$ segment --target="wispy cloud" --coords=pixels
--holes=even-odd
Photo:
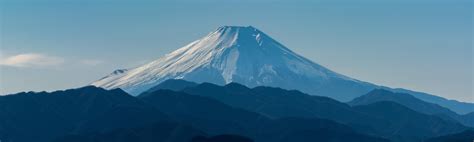
[[[64,63],[64,59],[59,57],[44,55],[45,54],[31,53],[26,53],[24,54],[20,54],[4,58],[0,58],[0,65],[2,66],[21,67],[38,67],[51,66],[55,66],[60,65]]]
[[[86,65],[93,66],[99,65],[105,63],[105,61],[96,59],[86,59],[78,61],[82,64]]]

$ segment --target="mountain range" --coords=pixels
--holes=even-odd
[[[429,94],[397,88],[390,88],[358,80],[335,72],[297,54],[254,27],[223,26],[208,35],[145,65],[134,68],[117,70],[85,87],[49,92],[24,92],[0,96],[0,142],[192,142],[300,142],[317,141],[340,142],[350,141],[373,142],[435,142],[472,141],[474,129],[474,104],[450,100]]]
[[[452,119],[456,121],[460,122],[464,125],[474,127],[472,113],[463,115],[460,115],[454,112],[449,109],[443,107],[436,104],[426,102],[416,98],[409,94],[403,93],[396,93],[389,91],[381,89],[376,89],[363,96],[357,98],[347,103],[353,106],[364,105],[370,104],[383,101],[390,101],[398,103],[403,105],[413,110],[427,114],[432,115],[436,115],[440,117],[448,120]]]
[[[107,90],[91,86],[63,91],[47,92],[30,92],[14,94],[0,97],[0,140],[4,141],[21,142],[35,141],[40,142],[68,142],[72,141],[91,142],[101,141],[136,142],[166,141],[173,142],[184,142],[202,140],[211,140],[212,136],[229,135],[229,140],[237,137],[258,142],[331,141],[378,141],[413,142],[426,140],[430,138],[464,132],[474,129],[458,122],[445,119],[435,115],[430,115],[413,110],[401,104],[391,101],[380,101],[363,105],[352,106],[327,97],[310,95],[294,90],[288,90],[270,87],[261,87],[249,88],[240,84],[234,83],[223,86],[207,83],[200,84],[181,80],[168,80],[157,86],[154,90],[146,91],[136,97],[130,95],[119,89]],[[173,90],[159,87],[175,88]]]
[[[335,99],[339,101],[346,102],[365,94],[374,89],[384,89],[398,92],[411,94],[416,98],[448,108],[460,114],[465,114],[474,111],[474,104],[449,100],[429,94],[403,89],[394,89],[362,81],[340,74],[318,64],[292,51],[263,32],[251,26],[246,27],[234,26],[223,26],[203,37],[156,60],[141,66],[134,68],[117,70],[106,76],[92,83],[92,85],[109,89],[120,88],[129,93],[135,96],[155,86],[168,79],[181,79],[201,83],[206,82],[221,85],[229,84],[233,82],[242,84],[249,87],[264,86],[279,87],[285,89],[292,89],[301,91],[312,95],[325,96]]]
[[[447,133],[452,132],[452,129],[447,127],[443,128],[429,127],[431,126],[442,126],[439,124],[451,123],[450,126],[457,127],[463,125],[458,121],[450,119],[448,120],[443,117],[423,112],[418,112],[395,101],[376,101],[362,105],[352,107],[349,105],[327,97],[308,95],[299,91],[293,90],[285,90],[280,88],[264,87],[246,88],[248,87],[235,83],[231,83],[224,86],[220,86],[209,83],[198,84],[182,80],[168,80],[153,88],[154,90],[172,89],[190,94],[195,95],[213,98],[234,107],[243,108],[249,111],[253,111],[275,119],[288,117],[309,118],[319,118],[328,119],[351,126],[356,129],[363,132],[373,134],[378,136],[383,135],[387,138],[397,141],[417,141],[413,139],[404,139],[405,136],[410,138],[419,137],[418,141],[423,138],[420,133],[426,133],[426,136],[432,135],[436,133]],[[391,95],[393,92],[382,90],[375,90],[368,94],[366,98],[371,98],[373,93],[380,92],[384,93],[380,95]],[[435,109],[441,112],[447,108],[440,107]],[[397,123],[397,125],[386,127],[392,123]],[[419,129],[421,125],[428,127]],[[428,104],[427,102],[419,101],[422,103]],[[406,97],[402,95],[401,98]]]

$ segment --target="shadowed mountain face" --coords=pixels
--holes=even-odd
[[[254,142],[254,141],[248,138],[240,136],[234,135],[220,135],[216,136],[210,137],[209,138],[202,136],[200,136],[193,138],[192,142]]]
[[[474,124],[474,112],[469,113],[464,115],[462,115],[463,120],[465,124]],[[474,126],[470,126],[473,127],[474,127]]]
[[[352,111],[348,105],[326,97],[312,96],[304,94],[298,91],[289,91],[278,88],[264,87],[258,87],[251,89],[236,83],[232,83],[225,86],[219,86],[208,83],[204,83],[197,86],[184,89],[183,91],[190,94],[213,98],[232,106],[242,108],[259,113],[270,118],[294,117],[313,118],[315,117],[336,120],[340,122],[346,122],[361,115],[356,112]]]
[[[180,91],[186,88],[187,87],[193,87],[198,85],[197,83],[181,80],[174,79],[170,79],[165,81],[164,82],[157,85],[158,86],[153,87],[150,89],[146,91],[146,93],[150,93],[159,90],[165,90]]]
[[[380,102],[379,105],[371,110],[374,105],[364,105],[355,107],[351,107],[346,104],[325,97],[313,96],[307,95],[298,91],[291,91],[278,88],[264,87],[257,87],[252,89],[236,83],[232,83],[225,86],[220,86],[208,83],[201,83],[203,84],[188,86],[182,86],[182,91],[189,94],[211,98],[215,99],[231,106],[259,113],[269,118],[274,119],[289,117],[308,118],[322,118],[334,120],[340,123],[346,124],[359,131],[375,135],[383,136],[392,140],[399,141],[419,141],[431,136],[439,136],[468,129],[454,120],[452,121],[441,119],[437,116],[427,115],[410,109],[401,105],[390,102]],[[404,128],[411,128],[405,125],[413,126],[415,131],[408,129],[405,131],[398,131]],[[392,117],[380,117],[381,113],[387,113],[386,115]]]
[[[197,83],[180,79],[170,79],[165,81],[153,87],[145,92],[139,95],[141,95],[147,93],[151,93],[158,90],[170,90],[178,92],[190,87],[194,87],[200,85]]]
[[[147,93],[137,97],[149,104],[154,106],[174,119],[183,122],[193,124],[194,127],[204,130],[212,135],[223,134],[244,134],[248,136],[256,135],[252,131],[258,129],[259,124],[271,120],[257,113],[238,108],[234,108],[213,99],[208,98],[169,90],[158,90],[158,91]]]
[[[470,142],[474,141],[474,130],[469,130],[459,133],[442,136],[432,138],[427,140],[426,142]]]
[[[398,103],[407,107],[413,110],[430,115],[434,115],[438,116],[447,120],[454,120],[459,122],[467,126],[474,127],[474,123],[471,122],[472,118],[469,118],[469,115],[460,115],[448,109],[443,107],[436,104],[426,102],[416,98],[409,94],[401,93],[394,93],[390,91],[380,89],[376,89],[363,96],[356,98],[350,102],[347,103],[353,106],[366,105],[383,101],[389,101]]]
[[[448,100],[448,99],[433,95],[432,95],[425,93],[419,92],[403,89],[387,89],[394,92],[405,93],[410,94],[417,98],[426,102],[437,104],[444,107],[449,109],[459,114],[465,114],[469,113],[474,112],[474,103],[462,102],[461,102],[454,100]]]
[[[417,111],[422,112],[429,114],[445,114],[454,115],[457,113],[450,111],[452,110],[447,109],[435,104],[425,102],[414,97],[409,94],[395,93],[387,90],[379,89],[375,89],[367,94],[357,98],[347,103],[353,106],[364,105],[372,104],[373,103],[383,101],[392,101],[406,106]]]
[[[90,86],[81,88],[55,92],[21,93],[0,97],[0,140],[16,142],[49,142],[54,140],[58,142],[75,141],[95,142],[120,141],[127,142],[176,141],[180,142],[191,141],[197,136],[202,136],[200,140],[211,141],[222,138],[217,136],[227,134],[246,137],[258,142],[336,141],[334,142],[351,141],[380,142],[389,140],[404,142],[415,142],[425,140],[432,137],[461,132],[470,129],[454,121],[450,121],[415,111],[397,103],[383,101],[353,107],[326,97],[313,96],[302,93],[298,91],[267,87],[260,87],[250,88],[236,83],[220,86],[208,83],[196,84],[173,80],[171,84],[157,86],[155,91],[148,91],[137,97],[131,96],[119,89],[109,90]],[[182,91],[161,90],[167,88]],[[224,137],[231,141],[236,137]]]
[[[357,112],[350,111],[350,106],[332,99],[326,97],[310,96],[297,91],[289,91],[278,88],[264,87],[259,87],[252,89],[236,83],[231,83],[225,86],[220,86],[209,83],[196,84],[181,80],[174,80],[170,81],[164,81],[163,85],[159,85],[154,89],[170,89],[162,86],[173,86],[184,85],[176,88],[185,88],[180,91],[190,94],[215,99],[234,107],[241,108],[262,114],[263,115],[270,118],[295,117],[312,118],[316,117],[321,118],[326,118],[336,120],[342,119],[345,121],[359,115]],[[346,115],[346,117],[342,117],[339,115]]]
[[[157,90],[159,91],[145,93],[137,96],[142,100],[154,106],[167,114],[171,117],[181,122],[190,124],[194,127],[205,131],[212,135],[216,135],[224,133],[231,134],[236,134],[249,137],[259,142],[297,141],[306,139],[323,140],[344,141],[339,137],[344,137],[348,139],[366,141],[386,141],[386,140],[363,134],[357,132],[348,126],[331,121],[314,118],[309,119],[301,118],[290,118],[272,119],[254,112],[239,108],[232,107],[211,98],[195,95],[191,95],[181,92],[176,92],[169,90]],[[317,132],[324,131],[332,135],[318,135]],[[300,132],[307,132],[308,135],[296,135]]]
[[[28,142],[34,141],[39,142],[46,142],[69,133],[77,133],[98,132],[107,131],[119,128],[123,128],[139,126],[153,122],[168,119],[165,115],[154,108],[145,104],[136,98],[119,89],[111,90],[110,91],[95,87],[89,86],[81,88],[49,93],[43,92],[36,93],[32,92],[15,94],[6,96],[0,96],[0,137],[1,141]]]
[[[125,128],[115,129],[111,131],[99,133],[99,132],[79,134],[73,134],[64,136],[56,139],[54,142],[189,142],[195,137],[199,136],[206,135],[205,133],[199,130],[193,128],[189,126],[176,123],[168,122],[160,122],[147,125],[141,127],[131,128]]]
[[[260,133],[256,139],[257,141],[263,139],[269,142],[296,142],[319,141],[335,141],[339,142],[350,141],[379,142],[388,142],[387,139],[366,135],[368,134],[357,133],[350,127],[346,125],[339,124],[333,121],[329,120],[313,118],[282,118],[278,119],[264,123]]]
[[[410,109],[397,103],[393,102],[382,101],[367,105],[363,105],[354,107],[355,110],[369,115],[375,118],[379,119],[379,121],[375,121],[367,124],[371,125],[377,132],[379,136],[385,137],[395,141],[422,141],[427,138],[437,136],[458,132],[469,129],[457,122],[447,121],[436,116],[423,114]]]
[[[232,107],[213,99],[169,90],[160,90],[143,95],[138,98],[129,95],[119,89],[113,90],[106,90],[94,87],[81,88],[49,93],[44,92],[38,93],[22,93],[0,97],[0,140],[18,142],[48,142],[52,141],[59,142],[72,142],[76,141],[87,142],[108,142],[112,141],[125,142],[147,142],[158,141],[181,142],[192,141],[192,137],[201,136],[229,134],[240,135],[254,139],[259,142],[291,141],[309,138],[315,139],[341,141],[338,137],[344,136],[353,140],[358,140],[378,142],[386,140],[354,131],[348,126],[328,120],[323,120],[315,118],[309,119],[298,118],[273,120],[254,112]],[[333,135],[296,135],[300,132],[320,132],[324,131]],[[225,137],[217,136],[204,139],[208,141],[221,140],[232,140],[236,137]]]

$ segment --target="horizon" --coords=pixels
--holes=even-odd
[[[221,7],[214,7],[207,5],[213,1],[183,5],[184,1],[177,2],[161,1],[156,2],[142,1],[137,2],[123,1],[115,3],[110,1],[60,2],[56,0],[44,0],[35,4],[10,1],[4,2],[1,15],[2,19],[0,58],[0,95],[32,91],[51,91],[86,86],[117,69],[136,67],[154,60],[203,36],[220,26],[233,25],[251,26],[265,33],[294,52],[333,71],[355,79],[394,88],[401,88],[428,93],[448,99],[464,102],[474,102],[473,92],[472,31],[472,7],[464,5],[466,1],[457,1],[439,0],[440,4],[427,3],[422,0],[384,3],[371,2],[346,4],[321,4],[329,8],[310,2],[301,1],[290,5],[286,2],[271,3],[267,2],[231,2],[236,8],[229,10],[226,16],[211,14],[231,7],[225,4]],[[251,4],[266,4],[267,7],[259,7]],[[247,10],[237,8],[262,8]],[[194,23],[186,23],[194,20],[199,20]],[[262,15],[251,15],[256,12]],[[439,12],[440,9],[449,11]]]

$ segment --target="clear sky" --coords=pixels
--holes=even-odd
[[[404,88],[425,92],[451,99],[469,102],[474,102],[473,83],[473,6],[471,0],[288,0],[169,0],[165,1],[123,0],[0,0],[0,34],[0,94],[5,94],[24,91],[58,90],[86,85],[102,77],[116,69],[134,67],[157,58],[207,34],[222,25],[254,26],[265,32],[294,51],[318,63],[347,76],[381,85]]]

